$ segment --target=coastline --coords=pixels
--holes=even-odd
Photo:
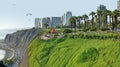
[[[4,39],[0,39],[0,47],[3,47],[4,43]],[[8,56],[5,54],[7,54],[5,50],[1,49],[0,48],[1,51],[5,51],[4,57],[1,58],[3,59],[0,59],[1,60],[2,60],[6,57],[5,56]],[[4,55],[0,55],[2,56]]]
[[[0,49],[5,51],[5,54],[3,59],[9,58],[12,54],[12,52],[8,50],[4,50],[7,48],[9,47],[5,44],[4,39],[0,39]],[[5,49],[1,49],[4,48],[5,48]]]

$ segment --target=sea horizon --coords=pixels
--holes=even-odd
[[[19,30],[28,29],[30,28],[14,28],[12,29],[0,29],[0,40],[1,40],[5,39],[5,37],[7,34],[11,34]]]
[[[8,34],[10,34],[17,31],[19,29],[1,29],[0,32],[0,40],[5,39],[5,36]]]

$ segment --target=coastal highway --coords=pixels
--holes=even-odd
[[[0,49],[7,51],[6,52],[4,59],[11,60],[14,56],[15,50],[12,49],[7,46],[4,42],[4,40],[0,40]]]

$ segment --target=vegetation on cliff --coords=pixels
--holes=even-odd
[[[95,38],[91,39],[87,38],[59,38],[55,38],[48,40],[42,40],[38,37],[37,37],[30,43],[29,48],[29,66],[32,67],[118,67],[120,66],[119,61],[120,63],[120,41],[117,39],[108,38],[106,39],[99,39]]]

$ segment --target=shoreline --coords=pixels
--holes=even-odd
[[[9,58],[12,54],[12,52],[8,50],[5,50],[9,48],[6,44],[5,45],[4,39],[0,39],[0,50],[1,50],[5,51],[4,58],[1,60]]]
[[[4,56],[1,60],[0,58],[1,62],[4,58],[5,59],[7,53],[6,50],[0,49],[1,51],[5,52]],[[0,39],[0,47],[3,47],[4,41],[4,39]],[[1,56],[2,56],[2,55],[1,54]]]

